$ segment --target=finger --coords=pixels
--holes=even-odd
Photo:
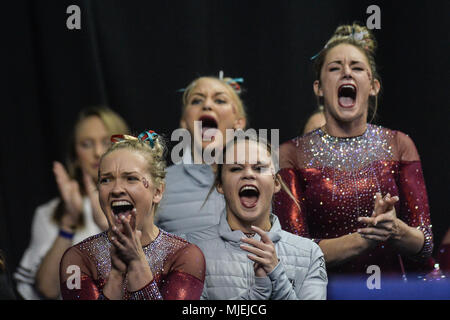
[[[242,249],[251,253],[255,254],[257,256],[265,258],[268,258],[269,254],[266,252],[258,248],[248,246],[244,245],[240,245],[241,249]]]
[[[269,250],[270,246],[271,245],[266,244],[261,241],[255,240],[257,239],[243,237],[242,239],[241,237],[241,241],[248,244],[252,245],[262,250],[267,251]]]
[[[393,207],[393,209],[385,213],[378,216],[374,219],[374,226],[381,222],[394,222],[396,218],[395,210]]]
[[[366,239],[380,242],[385,241],[388,239],[385,237],[374,235],[365,235],[361,234],[361,238],[362,237]]]
[[[119,241],[121,244],[126,245],[127,241],[127,240],[126,236],[116,227],[114,226],[112,227],[113,235],[117,241]]]
[[[375,194],[375,198],[374,209],[372,215],[372,216],[376,216],[384,212],[384,208],[383,207],[384,203],[382,200],[381,193],[376,192],[378,193]]]
[[[131,219],[132,217],[134,221],[134,225],[133,223],[132,228],[135,232],[136,228],[136,224],[137,214],[137,210],[138,209],[134,208],[131,210],[131,214],[130,223],[131,225]]]
[[[60,162],[56,161],[54,161],[53,164],[53,170],[56,176],[61,179],[70,180],[70,177],[67,172],[65,168]]]
[[[112,243],[116,250],[115,253],[118,254],[120,250],[121,251],[125,251],[125,246],[121,244],[115,236],[112,236],[110,239],[111,243]]]
[[[128,219],[123,216],[122,219],[122,223],[124,227],[124,234],[129,238],[133,238],[133,231],[131,227]]]
[[[373,226],[374,225],[375,217],[358,217],[357,221],[371,226]]]
[[[391,234],[387,231],[382,229],[376,228],[360,228],[362,229],[358,229],[358,233],[362,235],[373,235],[385,237],[389,237],[390,235]]]
[[[268,266],[269,262],[265,259],[260,257],[249,254],[246,256],[251,260],[255,262],[260,264],[262,266]]]
[[[260,235],[261,239],[261,241],[267,244],[272,244],[272,242],[268,235],[269,234],[260,228],[256,226],[251,226],[252,229]]]

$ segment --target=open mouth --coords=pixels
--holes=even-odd
[[[339,87],[338,92],[338,101],[340,106],[344,108],[350,108],[354,106],[355,104],[357,92],[356,86],[352,84],[344,84]]]
[[[216,119],[211,116],[204,115],[198,119],[202,122],[202,139],[205,135],[205,132],[210,129],[215,129],[214,131],[212,130],[208,132],[209,139],[210,138],[215,135],[214,134],[213,132],[218,129],[218,124],[216,120]]]
[[[251,208],[255,207],[258,201],[260,193],[257,187],[256,187],[252,185],[245,185],[241,187],[239,191],[239,195],[240,201],[243,207],[247,208]]]
[[[125,218],[129,218],[127,217],[131,216],[131,213],[134,208],[134,207],[130,202],[125,200],[120,200],[122,201],[114,201],[111,203],[111,207],[113,212],[116,217],[118,217],[122,214]]]

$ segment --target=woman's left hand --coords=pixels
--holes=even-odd
[[[275,246],[265,231],[256,226],[252,226],[253,230],[260,235],[261,239],[260,241],[256,240],[252,238],[241,238],[242,242],[252,245],[253,247],[245,245],[240,246],[242,249],[247,251],[253,254],[253,255],[248,254],[248,258],[253,261],[258,265],[263,268],[266,274],[272,272],[279,262],[278,258],[276,253]]]
[[[399,237],[400,230],[399,229],[398,222],[394,205],[399,199],[397,196],[392,197],[388,194],[382,199],[380,194],[377,194],[376,197],[374,214],[370,217],[361,217],[357,220],[368,225],[368,227],[359,229],[358,231],[361,236],[367,239],[378,241],[386,241],[390,239],[395,239]]]
[[[112,244],[115,246],[118,257],[128,266],[133,263],[136,263],[142,261],[146,261],[145,254],[143,251],[140,239],[141,232],[137,230],[133,230],[129,222],[130,219],[126,219],[122,214],[119,218],[123,226],[123,230],[121,231],[115,225],[112,229],[114,237],[111,240]],[[131,215],[136,215],[134,208]]]

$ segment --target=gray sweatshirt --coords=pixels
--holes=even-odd
[[[220,215],[225,206],[224,197],[215,190],[211,194],[207,202],[203,204],[214,181],[214,174],[210,166],[205,164],[177,164],[167,168],[166,183],[166,188],[161,202],[155,217],[155,224],[162,229],[170,233],[173,233],[178,235],[204,229],[219,223]]]
[[[186,239],[200,247],[204,254],[206,261],[206,275],[202,299],[209,300],[241,299],[248,300],[287,300],[326,299],[327,276],[323,254],[318,245],[311,240],[297,236],[282,230],[277,217],[271,213],[272,227],[268,234],[275,246],[279,262],[272,272],[266,277],[256,277],[253,268],[253,263],[247,256],[248,252],[240,248],[241,238],[245,237],[242,231],[232,231],[227,221],[225,211],[223,209],[219,224],[204,230],[185,235]],[[261,239],[257,233],[255,239]]]

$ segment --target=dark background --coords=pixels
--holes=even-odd
[[[0,247],[5,251],[10,270],[14,270],[29,242],[31,222],[36,206],[58,195],[51,168],[53,160],[63,160],[66,139],[71,130],[74,117],[84,106],[106,104],[124,116],[134,132],[149,128],[169,135],[178,125],[182,99],[177,90],[187,85],[193,78],[203,75],[218,75],[219,70],[224,70],[225,76],[244,77],[247,91],[243,98],[248,108],[251,128],[280,128],[280,143],[299,134],[307,117],[315,107],[312,85],[313,79],[312,64],[309,59],[321,49],[338,24],[359,21],[364,24],[369,16],[365,11],[372,3],[381,7],[381,30],[374,30],[379,44],[377,61],[383,84],[383,90],[377,123],[409,134],[415,142],[421,156],[429,197],[436,248],[450,224],[448,204],[449,115],[450,26],[449,21],[450,1],[306,1],[194,0],[174,1],[76,0],[30,1],[2,1],[1,12],[1,52],[0,68],[2,81],[0,159]],[[66,25],[66,8],[73,3],[81,7],[81,30],[67,30]]]

